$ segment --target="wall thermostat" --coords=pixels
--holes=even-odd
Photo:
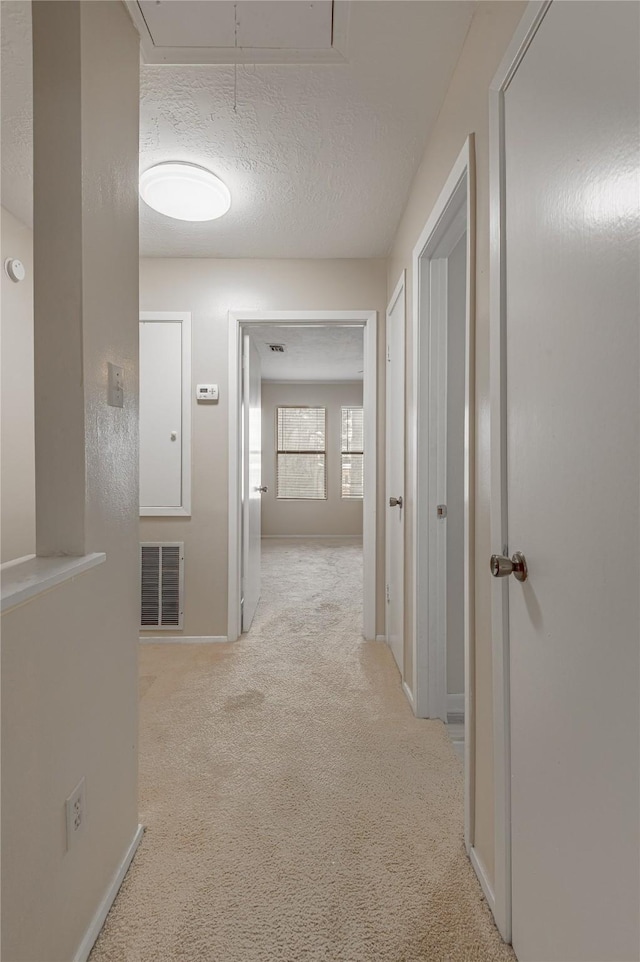
[[[218,401],[219,397],[219,392],[218,385],[214,384],[197,384],[196,397],[198,401]]]
[[[17,283],[25,279],[26,273],[24,265],[19,259],[7,258],[4,265],[7,274],[11,280]]]

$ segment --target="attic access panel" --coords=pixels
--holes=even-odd
[[[147,63],[179,64],[248,63],[286,63],[327,62],[344,60],[343,52],[349,3],[330,0],[247,0],[162,0],[127,0],[127,7],[140,34],[144,58]]]

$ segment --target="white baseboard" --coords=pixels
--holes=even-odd
[[[0,565],[0,570],[4,571],[13,567],[34,559],[37,556],[34,554],[29,554],[12,560],[5,562]]]
[[[470,861],[475,871],[480,883],[483,893],[492,912],[495,917],[495,895],[492,887],[487,875],[485,867],[475,848],[472,846],[469,852]]]
[[[454,714],[464,714],[465,710],[465,696],[463,692],[459,694],[447,694],[447,713]]]
[[[386,636],[381,634],[377,634],[375,640],[378,642],[382,642],[386,643]]]
[[[329,535],[306,534],[302,535],[261,535],[262,540],[345,540],[357,542],[362,542],[362,535]]]
[[[228,639],[227,636],[155,636],[141,635],[139,638],[140,643],[144,644],[148,643],[155,644],[165,643],[178,644],[202,644],[227,643]]]
[[[142,838],[145,829],[142,825],[138,825],[134,837],[109,886],[73,958],[73,962],[86,962],[102,928]]]
[[[413,694],[406,681],[402,681],[402,688],[412,710],[415,715],[415,704]]]

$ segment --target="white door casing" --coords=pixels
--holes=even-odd
[[[640,294],[638,232],[640,222],[638,166],[640,97],[638,87],[640,9],[636,3],[575,3],[531,4],[492,87],[492,542],[495,553],[524,552],[530,572],[524,585],[510,577],[493,582],[496,835],[496,919],[504,937],[511,938],[520,962],[559,960],[615,962],[640,958],[639,720],[639,399],[638,308]]]
[[[243,334],[243,345],[242,462],[243,466],[242,495],[242,632],[250,631],[261,591],[261,536],[262,458],[261,395],[261,366],[258,351],[249,334]]]
[[[242,501],[241,496],[242,462],[241,434],[242,414],[242,379],[241,366],[243,333],[250,330],[259,330],[261,324],[302,327],[307,324],[317,326],[361,326],[363,330],[364,368],[363,383],[364,443],[363,554],[363,635],[369,640],[375,639],[376,620],[377,458],[377,311],[324,311],[270,311],[248,310],[244,311],[229,311],[229,395],[228,576],[228,641],[236,641],[241,631]]]
[[[404,679],[404,588],[405,464],[405,274],[404,270],[389,303],[386,314],[386,443],[385,556],[386,611],[385,634],[400,673]],[[402,499],[402,507],[390,505],[390,498]]]

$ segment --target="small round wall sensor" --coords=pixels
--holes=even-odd
[[[10,279],[16,283],[24,280],[26,273],[24,265],[19,259],[9,258],[5,260],[5,270]]]

